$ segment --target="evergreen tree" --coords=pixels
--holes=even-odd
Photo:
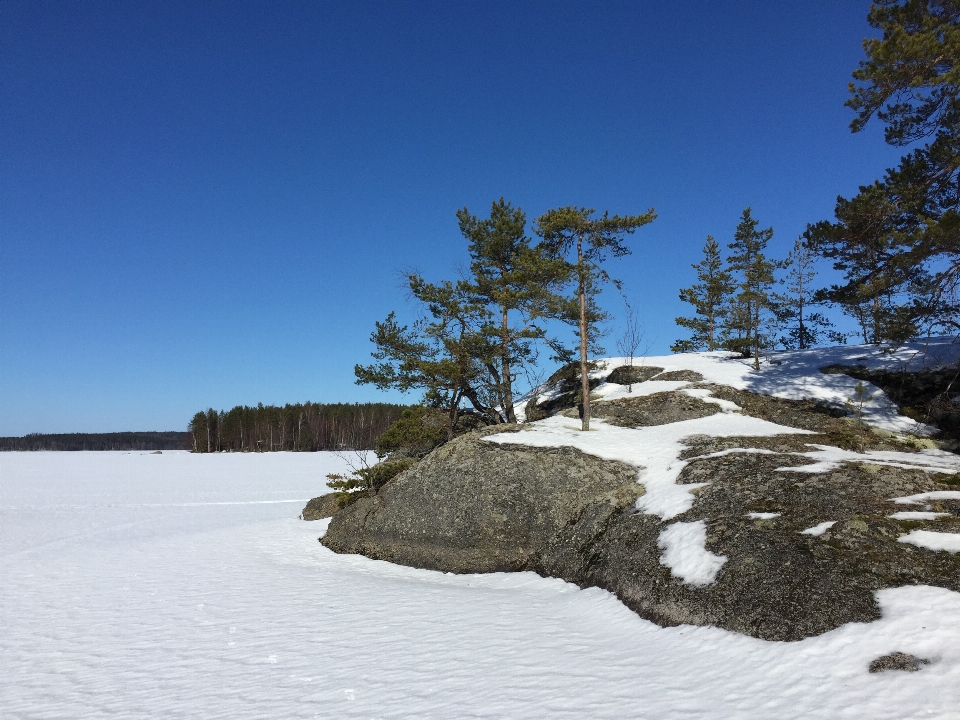
[[[525,233],[526,217],[521,208],[515,208],[502,198],[492,204],[489,219],[480,220],[465,208],[457,213],[461,232],[469,242],[471,278],[460,288],[492,312],[492,317],[478,328],[478,332],[494,344],[486,349],[495,356],[494,361],[487,369],[492,390],[507,422],[516,423],[513,384],[519,371],[534,357],[534,341],[545,338],[544,330],[539,321],[549,314],[555,304],[554,291],[565,281],[567,269],[564,264],[533,247]]]
[[[821,313],[810,309],[815,305],[812,284],[816,275],[815,262],[817,257],[802,237],[796,240],[792,249],[782,266],[790,270],[783,282],[785,292],[773,294],[772,309],[776,317],[780,331],[785,333],[778,339],[785,349],[805,349],[822,343],[825,338],[840,343],[845,341],[845,336],[831,330],[833,324]]]
[[[454,286],[450,282],[437,286],[426,283],[416,275],[409,277],[415,296],[427,303],[433,320],[422,319],[411,328],[397,324],[395,313],[391,312],[383,323],[377,323],[371,339],[376,348],[371,355],[380,362],[367,366],[355,365],[357,384],[372,384],[381,389],[395,389],[405,392],[416,388],[424,391],[423,404],[446,409],[448,416],[447,437],[452,439],[463,400],[469,400],[478,411],[492,422],[504,421],[495,408],[483,401],[476,389],[479,384],[478,350],[477,335],[470,326],[464,307],[458,303]],[[489,358],[489,352],[479,351]]]
[[[730,270],[740,275],[739,291],[733,299],[733,306],[727,326],[726,347],[742,353],[744,357],[753,356],[755,369],[759,369],[759,351],[769,345],[769,338],[764,332],[764,321],[771,305],[770,292],[775,280],[774,273],[779,263],[767,259],[764,251],[773,234],[773,228],[757,230],[758,221],[752,217],[750,208],[746,208],[736,229],[733,242],[727,246],[734,252],[727,259]]]
[[[582,405],[583,410],[582,430],[589,430],[590,409],[588,365],[588,351],[592,334],[596,337],[598,313],[596,308],[591,306],[591,300],[599,291],[600,284],[611,279],[601,265],[608,255],[619,257],[630,253],[630,249],[624,244],[625,236],[633,233],[636,229],[653,221],[657,216],[652,208],[642,215],[630,216],[611,216],[606,212],[599,218],[591,217],[595,210],[569,206],[547,211],[537,219],[536,233],[542,236],[544,249],[553,257],[567,261],[576,290],[574,298],[578,312],[576,316],[567,315],[568,322],[575,319],[579,339]],[[570,252],[574,253],[572,260],[566,260]]]
[[[864,321],[864,330],[870,341],[901,340],[918,331],[920,326],[959,329],[957,290],[960,285],[960,243],[956,241],[960,218],[960,42],[960,4],[954,0],[879,0],[871,5],[867,21],[883,35],[863,40],[866,57],[853,74],[847,106],[857,112],[850,129],[859,133],[874,116],[885,125],[885,142],[898,147],[915,146],[882,180],[863,187],[851,201],[838,197],[835,222],[818,223],[813,230],[817,246],[850,263],[846,284],[831,289],[832,297]]]
[[[886,340],[902,341],[916,333],[916,324],[898,308],[898,300],[904,303],[910,288],[924,277],[920,267],[907,262],[896,225],[892,221],[894,214],[882,184],[876,183],[869,187],[862,187],[859,195],[850,201],[839,197],[836,208],[836,223],[822,222],[809,228],[808,235],[811,247],[824,257],[833,261],[833,267],[844,274],[844,282],[819,291],[815,299],[840,306],[845,313],[855,318],[860,325],[864,343],[878,344]]]
[[[718,244],[713,237],[708,235],[703,249],[704,257],[702,261],[691,266],[697,273],[698,283],[680,290],[680,299],[693,305],[694,313],[693,317],[679,317],[674,320],[679,326],[688,328],[692,333],[689,339],[676,341],[671,347],[672,352],[691,352],[705,349],[711,351],[718,349],[721,345],[720,340],[723,323],[729,311],[729,303],[734,287],[730,272],[724,268]]]

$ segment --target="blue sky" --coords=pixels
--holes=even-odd
[[[776,2],[434,2],[226,2],[58,3],[6,0],[0,12],[0,433],[183,429],[196,409],[262,402],[399,400],[353,382],[353,364],[369,360],[372,325],[394,308],[405,320],[414,317],[398,273],[415,268],[432,280],[454,277],[467,258],[454,213],[463,206],[482,216],[500,195],[525,209],[530,220],[551,207],[573,204],[633,214],[655,206],[659,219],[632,236],[634,255],[609,264],[639,309],[655,354],[681,336],[672,319],[686,311],[676,292],[689,283],[707,233],[728,243],[743,207],[775,232],[771,253],[782,256],[807,223],[830,217],[837,194],[850,195],[895,163],[899,153],[883,144],[879,126],[851,135],[846,85],[862,54],[868,3]],[[604,295],[615,315],[623,306],[612,290]]]

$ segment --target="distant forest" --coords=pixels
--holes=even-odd
[[[189,434],[185,432],[136,432],[48,434],[32,433],[22,437],[0,437],[0,451],[76,451],[93,450],[97,451],[114,450],[148,450],[148,451],[189,449]]]
[[[308,402],[303,404],[276,406],[237,406],[227,412],[210,409],[195,414],[188,427],[188,448],[195,452],[250,451],[288,451],[359,450],[373,449],[377,440],[408,406],[383,403],[345,404],[316,404]]]

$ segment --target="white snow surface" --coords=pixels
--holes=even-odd
[[[960,455],[940,450],[928,449],[913,453],[890,451],[875,451],[857,452],[846,450],[833,446],[809,444],[814,450],[801,453],[790,453],[798,456],[810,458],[814,463],[793,467],[782,467],[777,470],[806,473],[823,473],[837,468],[845,463],[854,462],[910,469],[917,469],[933,472],[952,474],[960,472]],[[954,491],[934,491],[934,493],[949,493]]]
[[[713,553],[706,549],[706,521],[700,520],[693,522],[675,522],[660,532],[658,539],[658,546],[663,552],[659,562],[670,569],[672,575],[680,578],[683,583],[702,588],[713,583],[722,566],[728,561],[727,557]]]
[[[814,536],[818,536],[822,535],[834,525],[835,525],[837,521],[825,521],[799,532],[803,534]]]
[[[887,517],[897,520],[935,520],[941,517],[945,517],[950,515],[950,513],[940,512],[916,511],[901,511],[892,514]]]
[[[932,550],[937,551],[946,551],[952,553],[960,552],[960,534],[954,533],[939,532],[924,530],[914,530],[907,534],[898,538],[898,542],[907,543]]]
[[[605,591],[577,587],[533,574],[449,575],[332,553],[316,542],[326,523],[296,520],[304,500],[323,491],[325,473],[344,469],[342,462],[326,453],[206,454],[0,453],[0,715],[4,718],[491,718],[865,718],[956,718],[960,697],[960,594],[920,585],[878,592],[883,619],[869,624],[849,624],[822,636],[794,643],[768,642],[709,627],[660,628],[638,617]],[[897,650],[936,661],[917,673],[867,673],[869,661]]]
[[[921,504],[933,500],[960,500],[960,491],[931,491],[908,496],[893,498],[892,502],[900,504]]]
[[[762,358],[760,370],[753,370],[752,361],[728,352],[683,353],[634,359],[633,364],[639,366],[663,367],[665,371],[690,370],[700,373],[706,381],[787,399],[814,399],[840,407],[854,399],[854,389],[859,381],[845,375],[820,373],[820,368],[831,365],[863,365],[870,369],[911,370],[929,369],[949,365],[960,360],[960,343],[952,338],[933,338],[925,341],[910,342],[894,350],[886,346],[855,345],[771,353]],[[868,394],[874,397],[863,406],[863,420],[876,427],[893,432],[926,435],[934,431],[930,427],[898,414],[896,407],[879,388],[868,382],[863,382]],[[604,400],[676,389],[690,384],[677,381],[654,381],[634,384],[632,393],[627,392],[626,386],[602,383],[595,392]],[[617,367],[629,363],[627,358],[617,357],[598,361],[602,368],[591,373],[591,377],[603,380]]]
[[[766,520],[774,519],[781,516],[781,513],[777,512],[751,512],[746,515],[749,519]]]

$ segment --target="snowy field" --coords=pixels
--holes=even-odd
[[[797,643],[766,642],[711,628],[659,628],[626,609],[610,594],[524,573],[458,577],[332,553],[316,542],[324,524],[296,519],[304,501],[322,491],[324,473],[343,469],[340,460],[328,454],[203,455],[199,454],[51,453],[0,453],[0,718],[11,718],[764,718],[960,718],[960,594],[923,586],[880,592],[884,618],[873,624],[855,624]],[[897,650],[933,660],[919,672],[867,673],[869,661]]]

